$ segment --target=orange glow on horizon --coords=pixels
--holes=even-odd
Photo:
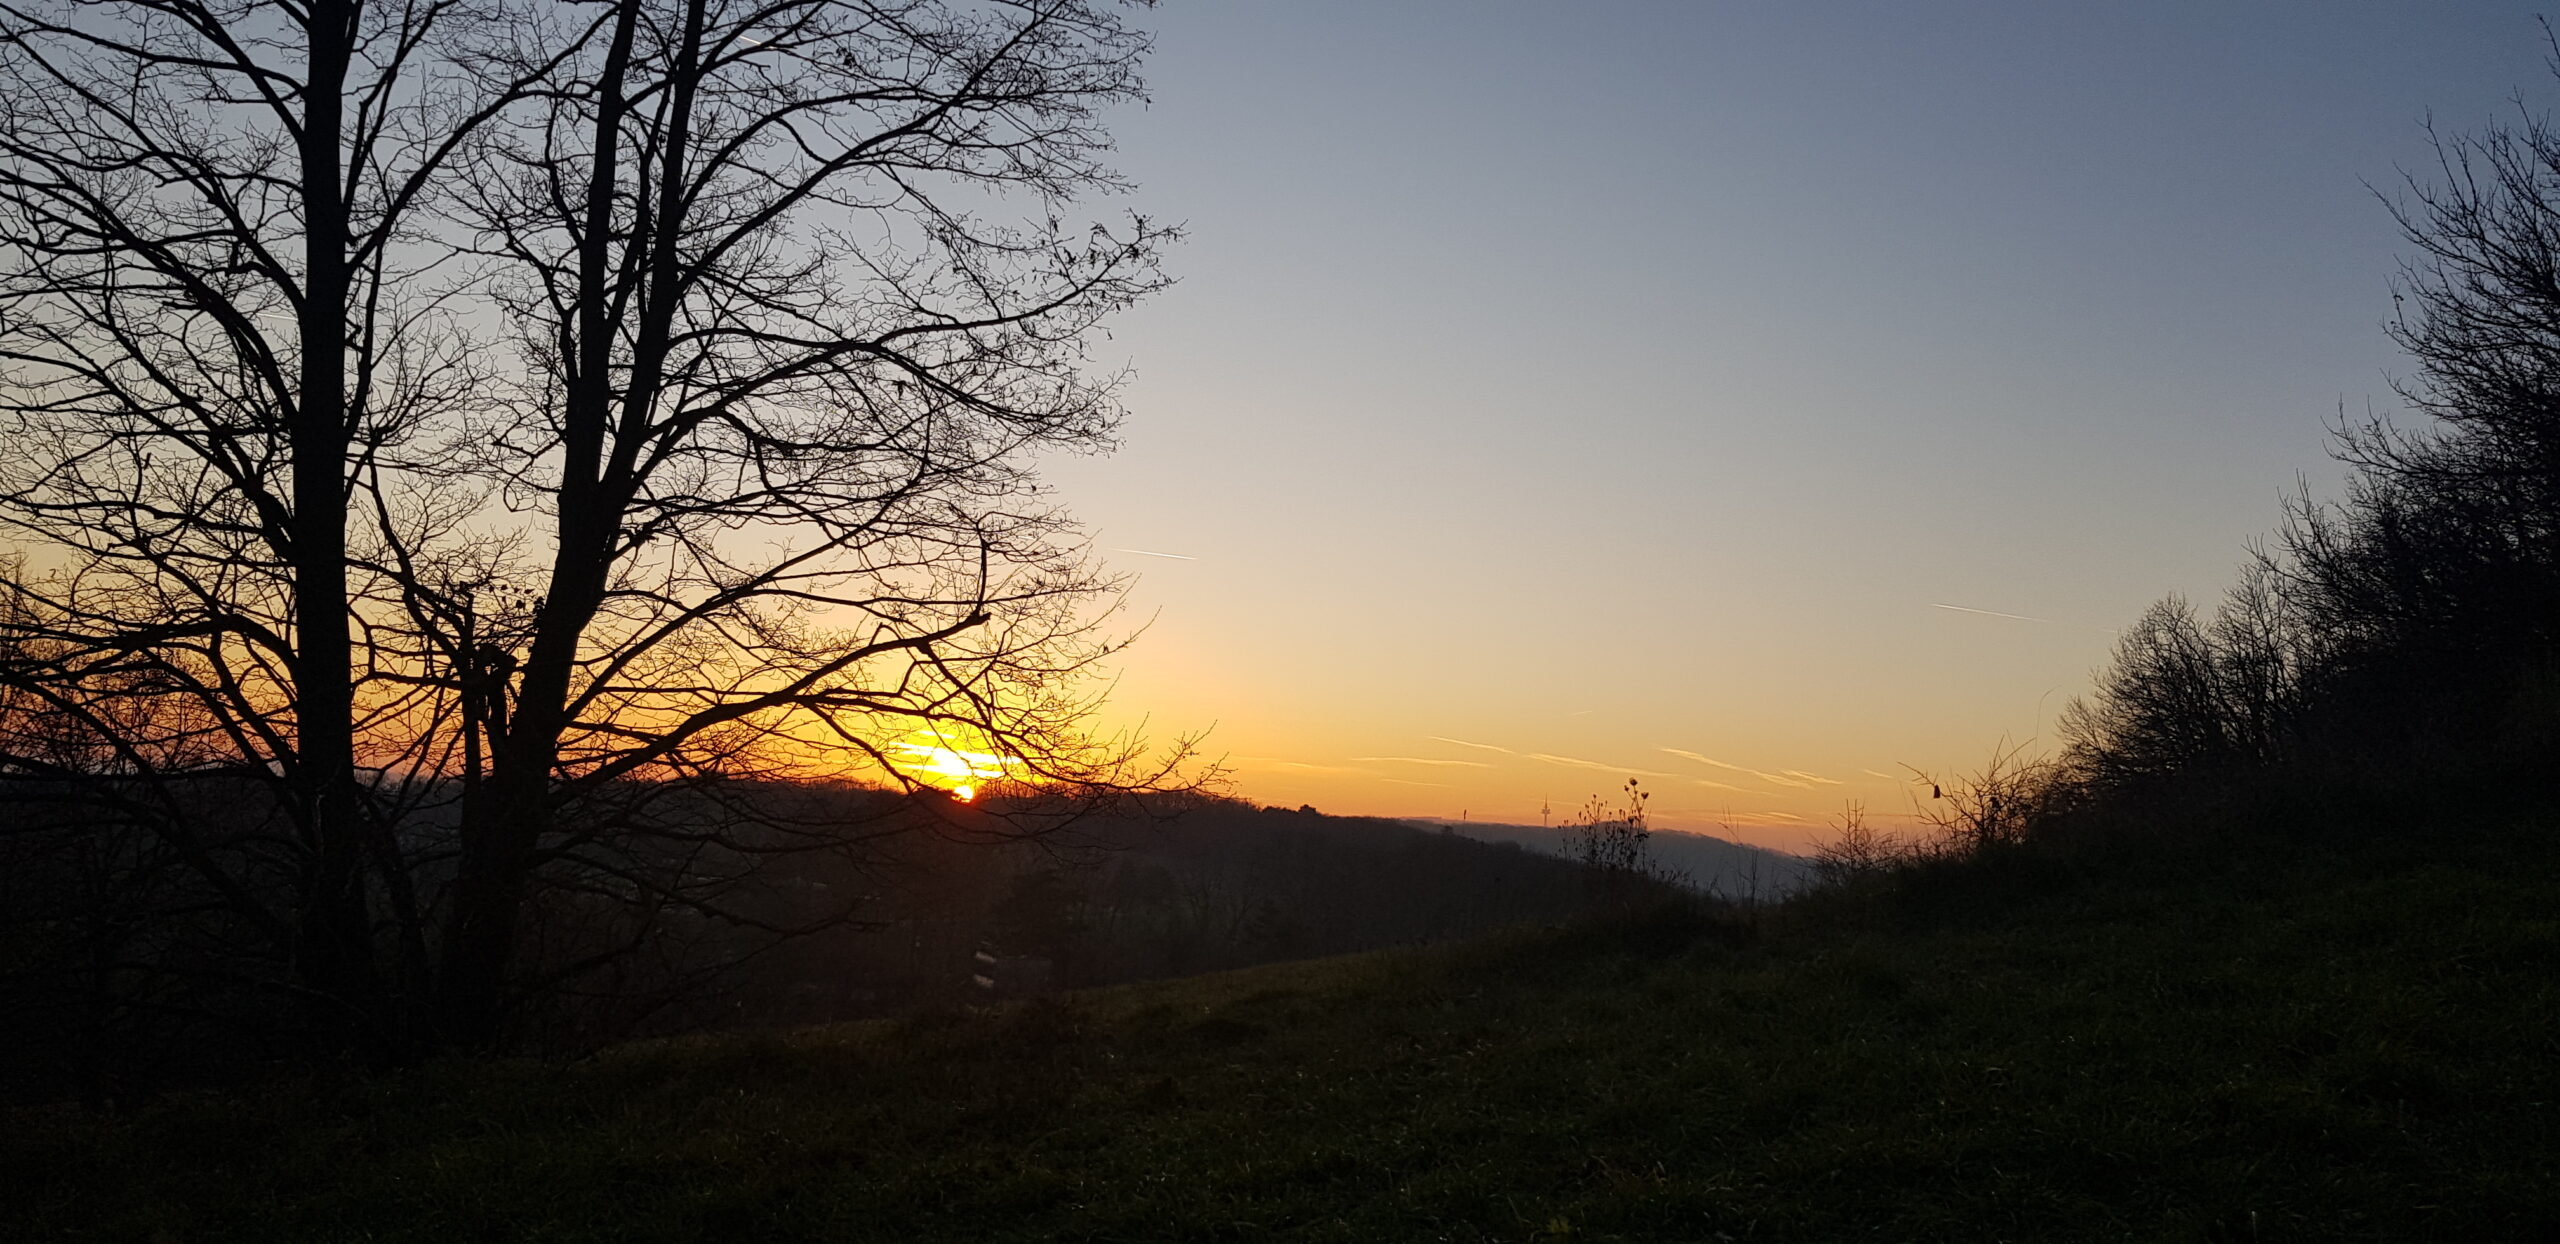
[[[905,777],[946,793],[961,802],[974,801],[984,781],[1009,778],[1022,780],[1026,767],[1020,758],[989,751],[956,748],[941,736],[917,735],[894,746],[916,762],[910,767],[902,766]]]

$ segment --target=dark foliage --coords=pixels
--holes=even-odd
[[[2331,849],[2419,832],[2441,837],[2460,813],[2516,824],[2507,800],[2560,761],[2560,129],[2527,111],[2516,122],[2437,139],[2435,168],[2409,176],[2390,209],[2414,255],[2401,271],[2388,333],[2416,365],[2394,388],[2423,422],[2412,428],[2379,417],[2338,427],[2335,452],[2352,476],[2335,502],[2296,492],[2273,539],[2253,549],[2237,583],[2208,615],[2172,594],[2127,626],[2090,694],[2065,707],[2059,752],[2040,762],[2005,744],[1979,775],[1945,782],[1923,775],[1922,834],[1901,840],[1875,832],[1853,808],[1816,861],[1835,891],[1878,884],[1943,907],[2059,883],[2079,868],[2208,868],[2323,842]]]
[[[2066,713],[2063,780],[2112,800],[2193,800],[2195,790],[2275,780],[2276,771],[2376,794],[2403,781],[2509,781],[2549,762],[2560,733],[2560,441],[2560,132],[2530,111],[2513,124],[2437,139],[2435,169],[2409,178],[2391,209],[2415,255],[2401,272],[2388,331],[2417,367],[2394,387],[2425,423],[2411,429],[2380,418],[2339,428],[2336,453],[2354,472],[2345,495],[2333,503],[2296,496],[2283,527],[2208,621],[2173,595],[2127,629],[2095,692]]]

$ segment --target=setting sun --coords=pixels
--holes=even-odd
[[[929,735],[895,745],[916,763],[903,769],[904,777],[947,793],[964,803],[974,800],[983,781],[1023,775],[1024,765],[1020,759],[990,751],[955,749],[941,738]]]

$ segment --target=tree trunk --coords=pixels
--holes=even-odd
[[[309,995],[314,1034],[326,1047],[372,1057],[384,1048],[363,869],[364,832],[353,772],[352,687],[346,558],[346,474],[349,443],[345,359],[348,347],[349,231],[342,166],[343,94],[360,0],[314,0],[307,18],[309,57],[298,152],[307,266],[298,323],[302,347],[298,391],[291,429],[291,551],[296,594],[294,669],[298,778],[307,858],[297,927],[296,970]]]
[[[600,101],[594,132],[585,227],[579,254],[579,321],[564,359],[573,361],[567,387],[554,561],[514,706],[492,748],[490,778],[475,815],[466,819],[439,989],[443,1040],[461,1048],[489,1049],[504,1036],[506,983],[515,957],[517,931],[537,849],[550,820],[553,775],[580,639],[601,603],[620,509],[598,495],[611,402],[612,342],[606,291],[615,236],[612,224],[628,72],[640,5],[625,0],[617,14],[611,44],[596,87]]]

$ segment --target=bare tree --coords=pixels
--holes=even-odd
[[[536,602],[518,626],[507,717],[491,734],[488,797],[466,815],[445,968],[445,1011],[463,1041],[492,1038],[523,895],[545,867],[633,882],[650,837],[601,807],[636,780],[784,769],[850,754],[903,781],[912,738],[986,758],[990,776],[1049,791],[1149,784],[1124,749],[1090,747],[1077,734],[1085,709],[1060,682],[1104,651],[1085,607],[1112,586],[1085,571],[1061,516],[1032,498],[1026,452],[1101,443],[1117,420],[1113,379],[1088,377],[1082,345],[1101,318],[1162,285],[1154,260],[1170,231],[1137,217],[1117,228],[1069,223],[1075,198],[1120,187],[1103,164],[1102,108],[1136,97],[1142,40],[1107,4],[633,1],[552,91],[490,133],[456,202],[522,360],[510,400],[465,430],[471,465],[534,557],[503,565]],[[1031,201],[1028,220],[987,216],[1010,196]]]
[[[2075,699],[2065,710],[2060,721],[2070,765],[2100,785],[2150,778],[2233,756],[2232,721],[2224,703],[2225,675],[2212,636],[2183,597],[2174,594],[2156,603],[2120,635],[2113,656],[2090,697]],[[1992,773],[2015,767],[1995,758]]]
[[[2533,524],[2545,561],[2560,561],[2560,442],[2560,253],[2560,135],[2548,118],[2519,104],[2515,124],[2492,124],[2471,135],[2432,134],[2437,159],[2433,177],[2405,176],[2405,197],[2389,205],[2416,257],[2402,266],[2389,333],[2418,364],[2417,374],[2395,385],[2402,397],[2466,444],[2470,452],[2442,453],[2442,436],[2402,437],[2376,426],[2347,439],[2348,456],[2377,474],[2458,478],[2480,491],[2508,494]]]
[[[2284,533],[2286,594],[2340,649],[2332,655],[2352,665],[2358,652],[2431,646],[2479,649],[2547,646],[2560,596],[2560,130],[2519,98],[2513,118],[2463,135],[2431,131],[2434,167],[2407,175],[2388,205],[2413,255],[2400,269],[2386,330],[2417,366],[2393,388],[2427,422],[2413,430],[2380,418],[2340,426],[2337,455],[2357,471],[2348,496],[2334,507],[2297,500]],[[2554,71],[2560,74],[2560,48],[2545,25]]]
[[[0,511],[31,555],[10,581],[8,687],[85,740],[77,764],[9,743],[0,768],[117,802],[179,855],[236,920],[235,953],[330,1017],[342,1046],[493,1042],[518,987],[558,983],[706,916],[786,937],[819,917],[784,912],[745,880],[770,853],[843,846],[907,824],[846,825],[846,802],[789,795],[773,779],[984,786],[988,811],[932,800],[947,832],[997,838],[1031,831],[1039,814],[1165,780],[1130,739],[1091,739],[1082,671],[1114,645],[1097,620],[1114,584],[1089,570],[1068,520],[1037,497],[1030,454],[1108,444],[1118,381],[1084,354],[1100,319],[1159,287],[1163,225],[1083,223],[1076,202],[1122,188],[1105,164],[1104,110],[1137,97],[1143,41],[1116,5],[1075,0],[620,0],[604,5],[59,1],[0,7],[0,231],[0,387],[19,456],[0,469]],[[274,815],[217,831],[184,784],[205,774],[263,790]]]
[[[244,922],[339,1044],[376,1044],[384,989],[374,958],[366,862],[384,846],[356,775],[362,699],[378,672],[360,654],[355,603],[374,586],[350,579],[351,483],[365,461],[400,444],[468,371],[466,356],[415,283],[434,258],[415,225],[431,187],[507,86],[435,73],[440,51],[492,19],[491,9],[461,0],[387,6],[355,0],[26,0],[0,12],[0,429],[14,449],[0,469],[0,514],[33,557],[9,583],[17,626],[42,655],[10,666],[11,684],[84,733],[110,766],[137,780],[219,771],[266,788],[277,822],[217,844],[166,798],[147,820]],[[44,774],[43,757],[10,755],[11,766]]]

